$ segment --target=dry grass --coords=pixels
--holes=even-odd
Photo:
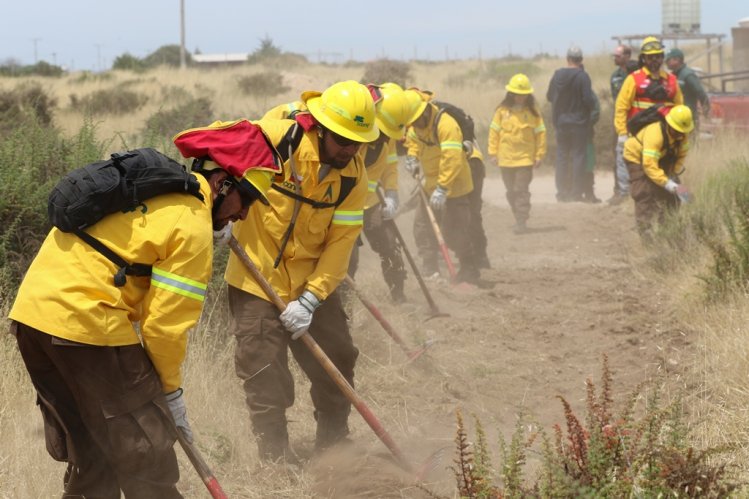
[[[345,498],[350,484],[325,479],[319,468],[342,462],[333,456],[305,470],[263,466],[257,458],[241,387],[233,371],[233,340],[227,336],[223,300],[207,307],[200,327],[192,334],[185,378],[187,404],[201,450],[230,496],[243,498],[332,496]],[[84,116],[67,106],[71,93],[80,96],[128,82],[128,89],[154,97],[131,114],[100,120],[97,130],[100,138],[125,137],[131,146],[148,118],[164,106],[174,106],[178,95],[210,98],[216,116],[205,116],[206,124],[215,119],[254,118],[275,104],[295,100],[303,89],[322,89],[339,79],[361,80],[364,67],[306,65],[282,72],[288,91],[271,99],[240,95],[236,79],[264,71],[260,65],[205,72],[164,68],[138,75],[113,71],[111,78],[86,78],[72,75],[57,79],[0,79],[0,90],[37,80],[57,100],[60,106],[54,122],[70,135],[80,129]],[[664,277],[673,291],[673,306],[680,310],[680,320],[702,333],[694,345],[693,370],[685,374],[692,380],[695,421],[699,422],[704,446],[744,442],[744,446],[734,455],[734,460],[749,480],[749,449],[746,423],[749,404],[747,345],[749,306],[742,295],[708,309],[701,304],[694,267],[677,266],[679,270]],[[53,462],[46,454],[33,392],[12,339],[0,333],[0,497],[51,497],[60,493],[63,465]],[[357,387],[391,433],[396,434],[410,457],[423,458],[427,451],[416,443],[429,440],[428,421],[413,421],[413,406],[419,403],[419,393],[400,392],[408,380],[400,363],[403,354],[393,345],[390,353],[373,358],[362,353],[357,370]],[[504,82],[468,78],[466,85],[457,89],[446,84],[450,75],[468,74],[481,68],[481,61],[460,61],[447,64],[413,64],[410,84],[435,91],[438,97],[465,108],[484,131],[504,93]],[[397,470],[382,466],[383,458],[374,464],[365,457],[383,452],[381,445],[359,417],[351,417],[358,457],[342,456],[345,473],[376,485],[384,474],[391,478],[377,490],[378,497],[420,497],[420,492],[403,482]],[[686,183],[697,186],[729,160],[741,154],[749,156],[746,140],[703,141],[690,155]],[[314,432],[308,382],[292,362],[299,398],[289,413],[291,438],[300,453],[310,453]],[[363,351],[382,351],[382,334],[359,307],[353,315],[355,338]],[[605,94],[612,65],[607,54],[588,58],[585,63],[599,95]],[[180,487],[187,497],[205,497],[204,486],[180,454],[182,472]],[[553,70],[563,65],[563,60],[538,60],[539,72],[532,80],[541,104]],[[452,478],[445,473],[429,485],[440,492],[455,490]],[[394,324],[400,330],[413,330],[414,314],[396,314]],[[453,406],[448,403],[433,409],[451,415]],[[697,255],[689,261],[692,266],[704,261]],[[0,320],[0,331],[7,330],[7,321]],[[112,151],[123,146],[115,139]],[[604,109],[611,103],[602,98]],[[600,133],[608,133],[603,122]],[[434,376],[444,374],[435,368]]]

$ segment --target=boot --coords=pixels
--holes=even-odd
[[[291,463],[296,463],[296,457],[291,450],[289,445],[289,441],[285,419],[280,422],[276,421],[262,424],[253,423],[253,432],[255,435],[258,448],[258,454],[261,460],[268,462],[276,462],[282,460]]]
[[[315,451],[320,452],[342,442],[348,441],[347,437],[349,430],[347,423],[349,411],[343,412],[333,412],[315,411],[314,415],[317,422],[316,438],[315,443]]]
[[[491,265],[487,255],[485,251],[479,254],[476,258],[476,264],[477,268],[482,269],[490,269]]]

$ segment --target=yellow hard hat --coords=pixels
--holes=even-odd
[[[394,83],[385,83],[379,86],[383,98],[376,105],[376,123],[381,132],[391,138],[398,140],[403,139],[405,135],[406,126],[412,117],[411,106],[403,89],[398,85]]]
[[[668,113],[665,118],[667,123],[676,131],[686,134],[690,133],[694,128],[694,123],[692,113],[689,107],[685,105],[675,105]]]
[[[349,80],[333,84],[321,94],[306,92],[302,93],[302,99],[311,114],[322,126],[343,137],[358,142],[370,142],[376,140],[379,135],[379,131],[375,122],[375,105],[372,97],[367,87],[353,80]]]
[[[522,95],[532,94],[533,92],[529,78],[525,74],[519,73],[511,77],[508,83],[505,87],[506,90],[512,93]]]
[[[641,46],[641,54],[649,55],[654,54],[664,54],[664,49],[663,45],[660,40],[653,36],[649,36],[644,39]]]
[[[411,114],[407,125],[411,124],[419,118],[426,108],[428,103],[432,99],[432,94],[429,92],[422,91],[414,87],[405,90],[406,97],[409,103]]]

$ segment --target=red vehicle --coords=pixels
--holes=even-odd
[[[729,127],[749,131],[749,94],[745,93],[713,93],[709,94],[711,106],[709,123],[705,123],[705,131],[715,131],[722,127]]]

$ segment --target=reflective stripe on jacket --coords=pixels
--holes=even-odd
[[[468,194],[474,189],[469,165],[463,147],[463,136],[457,121],[447,113],[441,114],[435,135],[433,119],[425,129],[418,129],[410,127],[406,140],[409,155],[416,156],[422,163],[425,179],[425,188],[429,194],[439,185],[447,189],[447,198],[454,198]],[[429,103],[432,109],[432,116],[436,116],[438,109],[434,104]]]
[[[376,192],[378,182],[384,190],[398,190],[398,159],[396,147],[396,140],[389,138],[382,147],[379,154],[376,159],[372,164],[366,164],[365,160],[368,149],[374,145],[365,143],[360,150],[360,156],[366,167],[366,172],[368,180],[368,193],[364,208],[367,209],[376,205],[380,202]]]
[[[673,152],[675,163],[671,171],[667,173],[660,163],[667,153],[664,140],[661,122],[655,122],[644,127],[635,137],[629,137],[625,143],[623,155],[624,159],[632,163],[641,164],[645,173],[653,182],[662,187],[666,184],[670,176],[679,175],[684,171],[684,163],[689,146],[687,139],[678,141],[669,136],[668,144]]]
[[[546,153],[546,130],[541,114],[535,115],[525,107],[516,107],[499,107],[495,112],[490,125],[488,141],[488,149],[489,155],[497,158],[497,165],[504,167],[516,167],[529,166],[542,159]]]
[[[289,239],[278,267],[274,269],[273,265],[292,216],[295,200],[273,189],[268,191],[269,207],[259,202],[252,205],[246,220],[234,224],[234,235],[275,291],[286,301],[297,299],[306,288],[322,300],[331,293],[345,276],[351,251],[362,227],[364,203],[367,196],[367,175],[360,160],[352,160],[343,170],[331,169],[320,182],[318,178],[320,166],[317,129],[305,132],[293,156],[296,172],[300,177],[302,196],[313,200],[334,203],[338,198],[343,176],[355,178],[355,186],[338,207],[317,208],[299,201],[299,211],[294,230]],[[228,284],[264,299],[269,299],[235,255],[231,253],[225,275]],[[274,145],[278,144],[294,122],[287,120],[260,120],[255,123],[261,126]],[[295,192],[295,185],[291,180],[290,161],[286,161],[284,170],[286,179],[281,187]]]
[[[145,209],[109,215],[86,231],[98,239],[127,261],[153,265],[151,278],[128,276],[125,286],[115,287],[113,283],[115,265],[74,234],[62,232],[55,228],[51,230],[26,274],[10,314],[10,318],[56,337],[86,344],[111,347],[138,344],[140,340],[133,326],[133,322],[139,322],[143,344],[159,375],[165,392],[172,392],[181,386],[181,366],[185,353],[188,331],[199,319],[211,271],[213,251],[211,206],[212,198],[210,186],[202,175],[197,175],[205,202],[187,194],[166,194],[144,201]]]
[[[652,76],[649,70],[644,67],[627,76],[616,99],[614,125],[618,135],[627,135],[627,122],[632,116],[656,103],[664,103],[667,107],[683,104],[683,95],[676,79],[673,75],[661,70],[659,74],[659,79],[666,82],[664,86],[669,97],[666,101],[656,101],[644,96],[644,91],[650,83]]]

